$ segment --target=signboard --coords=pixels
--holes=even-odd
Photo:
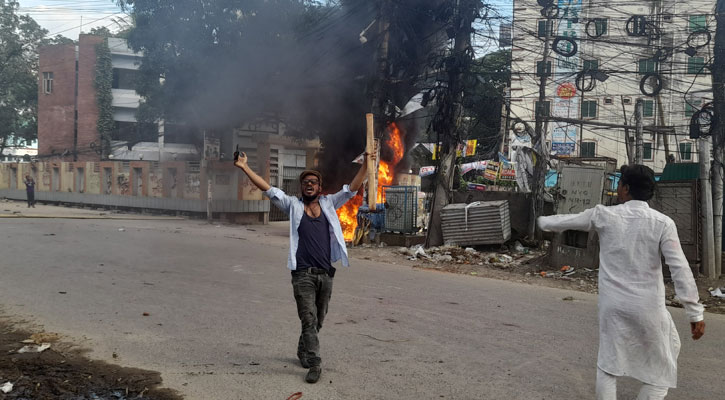
[[[473,170],[485,170],[487,166],[488,161],[476,161],[478,162],[474,162],[463,164],[461,166],[461,174],[465,174]]]
[[[576,75],[579,71],[580,58],[578,52],[571,57],[556,55],[556,62],[557,80],[560,84],[557,90],[557,96],[554,100],[552,116],[563,118],[578,118],[580,101],[576,94]],[[557,36],[577,39],[582,36],[584,20],[579,17],[582,11],[582,0],[558,0],[557,4],[561,21],[558,25]],[[578,132],[578,128],[569,124],[555,121],[553,125],[552,140],[552,153],[561,156],[576,156],[576,147]]]
[[[484,173],[484,179],[494,182],[498,179],[498,176],[500,168],[500,163],[492,161],[491,161],[487,163],[486,169]]]
[[[605,172],[603,168],[576,166],[564,166],[561,171],[559,178],[559,190],[561,194],[561,199],[558,203],[557,214],[565,214],[580,213],[601,203],[604,185]]]
[[[499,176],[499,180],[506,181],[516,181],[516,173],[514,164],[502,162]]]

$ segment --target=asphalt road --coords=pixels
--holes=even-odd
[[[0,219],[0,302],[5,313],[62,335],[91,351],[90,357],[124,365],[160,371],[165,385],[193,399],[286,399],[295,392],[303,392],[304,399],[593,399],[597,345],[596,296],[580,293],[353,259],[353,267],[338,271],[329,313],[321,335],[324,376],[316,386],[304,383],[304,374],[295,357],[299,326],[286,263],[287,249],[286,226],[250,227],[208,225],[202,221],[144,220],[14,219]],[[683,311],[670,309],[683,337],[678,388],[671,391],[667,399],[708,400],[722,397],[725,387],[721,372],[725,363],[725,316],[706,314],[707,335],[698,342],[691,341]],[[636,398],[637,385],[631,381],[621,382],[620,398]],[[576,301],[561,301],[572,295]]]

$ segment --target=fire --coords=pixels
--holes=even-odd
[[[403,158],[405,152],[402,137],[402,133],[396,124],[392,123],[389,127],[389,135],[383,144],[393,152],[393,159],[389,161],[380,160],[378,171],[378,179],[377,202],[382,204],[383,200],[382,193],[383,186],[392,185],[394,178],[394,170]],[[342,228],[345,240],[349,241],[353,240],[355,228],[357,227],[357,213],[359,208],[363,202],[363,195],[359,194],[352,199],[337,211]]]

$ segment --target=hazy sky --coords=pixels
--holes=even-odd
[[[21,14],[28,14],[42,26],[50,32],[49,36],[61,34],[72,39],[77,39],[81,29],[81,19],[83,24],[82,30],[88,32],[92,27],[106,26],[114,31],[115,26],[114,19],[125,16],[112,0],[19,0]]]

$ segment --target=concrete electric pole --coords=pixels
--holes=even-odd
[[[635,142],[635,164],[643,164],[643,120],[642,122],[643,114],[643,103],[641,99],[637,99],[635,106],[635,119],[636,123]]]
[[[475,0],[457,0],[455,23],[456,34],[454,47],[452,56],[459,60],[458,66],[448,68],[448,99],[442,101],[439,110],[442,117],[440,122],[434,126],[442,141],[433,202],[431,208],[426,247],[443,245],[441,209],[450,203],[457,155],[457,146],[459,142],[463,113],[462,103],[464,90],[463,79],[469,61],[466,57],[471,57],[471,35],[473,31],[472,25],[475,18],[477,8]]]
[[[544,203],[543,196],[549,157],[549,151],[546,141],[547,129],[544,129],[544,119],[551,115],[544,115],[544,107],[546,96],[546,89],[547,81],[552,69],[548,68],[549,61],[550,42],[553,26],[553,17],[547,17],[545,24],[544,50],[541,70],[536,71],[541,74],[539,85],[539,95],[537,104],[535,108],[535,120],[534,137],[532,141],[534,148],[539,150],[534,168],[532,187],[531,214],[530,215],[528,235],[530,240],[534,240],[536,232],[536,219],[543,214]],[[551,107],[548,113],[551,114]]]
[[[714,59],[712,65],[714,119],[715,121],[712,137],[714,165],[712,176],[714,247],[715,251],[715,261],[714,278],[718,278],[722,273],[723,197],[723,166],[725,134],[725,0],[718,0],[716,8],[716,31],[714,45]]]

